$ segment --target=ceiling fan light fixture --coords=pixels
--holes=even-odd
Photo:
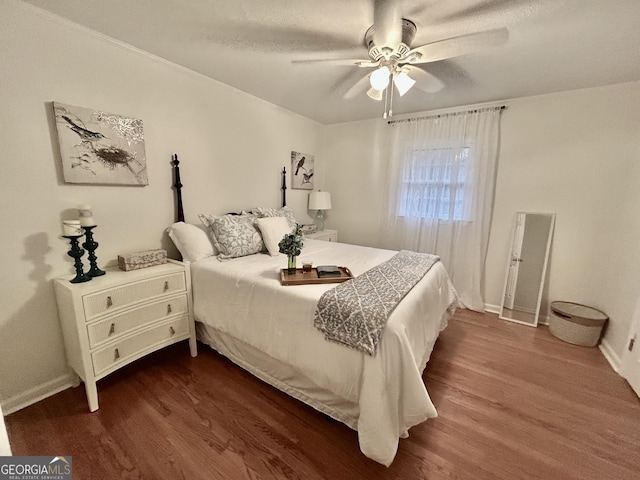
[[[394,83],[399,92],[400,96],[402,96],[410,90],[414,85],[417,82],[409,76],[406,72],[402,71],[398,75],[394,76]]]
[[[372,87],[367,91],[367,95],[372,99],[378,101],[382,101],[383,95],[383,90],[378,90]]]
[[[373,89],[382,91],[387,87],[389,83],[389,79],[390,71],[387,66],[381,66],[370,75],[370,84]]]

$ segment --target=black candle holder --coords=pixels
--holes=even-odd
[[[92,226],[83,226],[81,227],[85,232],[86,241],[81,246],[88,251],[88,257],[90,264],[90,270],[85,274],[91,277],[96,277],[100,276],[105,275],[106,272],[100,269],[97,265],[97,256],[95,255],[95,251],[100,244],[94,241],[93,236],[92,229],[98,225],[94,225]]]
[[[83,235],[63,235],[63,237],[70,240],[71,248],[67,253],[70,257],[74,258],[74,265],[76,272],[76,276],[69,282],[74,283],[81,283],[86,282],[91,280],[91,277],[84,274],[83,269],[83,265],[81,261],[84,251],[79,245],[79,238]]]

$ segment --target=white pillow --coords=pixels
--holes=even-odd
[[[257,207],[252,210],[259,218],[278,217],[285,217],[292,228],[295,228],[297,224],[293,211],[287,206],[277,209],[266,207]]]
[[[213,245],[206,232],[201,228],[195,225],[182,222],[177,222],[167,228],[167,233],[181,254],[184,262],[194,262],[214,255],[215,254]]]
[[[256,221],[261,232],[264,243],[270,255],[275,256],[279,255],[279,247],[278,245],[285,235],[293,232],[293,230],[286,218],[278,216],[273,217],[259,218]]]

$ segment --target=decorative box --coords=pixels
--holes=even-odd
[[[167,263],[167,252],[163,249],[158,249],[154,250],[150,250],[131,253],[123,255],[118,255],[118,265],[121,270],[127,271],[139,269]]]

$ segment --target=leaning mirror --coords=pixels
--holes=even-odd
[[[538,322],[549,254],[555,221],[555,214],[541,213],[517,212],[516,219],[509,256],[500,318],[532,326],[537,326]]]

